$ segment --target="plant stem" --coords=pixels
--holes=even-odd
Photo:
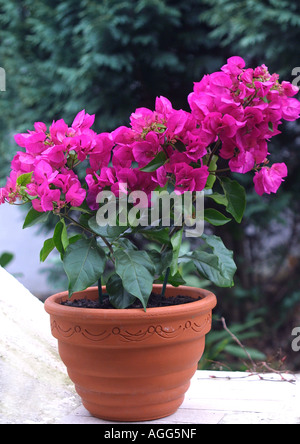
[[[181,230],[182,227],[178,226],[174,227],[173,227],[169,235],[170,239],[172,238],[175,233],[176,235],[176,232]],[[167,248],[168,248],[167,244],[164,244],[161,249],[160,254],[164,253]]]
[[[166,271],[166,272],[163,285],[161,295],[161,300],[165,297],[165,293],[168,281],[168,280],[170,273],[170,267],[168,267]]]
[[[257,368],[257,367],[251,356],[245,347],[240,341],[229,329],[226,324],[225,318],[223,317],[222,316],[221,320],[224,330],[227,331],[227,332],[238,345],[242,348],[252,365],[252,371],[256,372]]]
[[[221,140],[219,139],[218,139],[213,148],[210,154],[210,155],[207,165],[209,167],[213,157],[216,152],[221,144]]]
[[[225,169],[221,169],[214,171],[209,171],[210,174],[214,174],[216,175],[218,173],[223,172],[227,172],[231,171],[230,168],[223,168]]]
[[[114,262],[114,257],[113,255],[114,253],[112,245],[107,240],[106,238],[100,235],[99,235],[88,228],[82,225],[78,222],[66,214],[64,214],[63,217],[64,217],[70,221],[70,222],[76,226],[80,227],[83,230],[91,234],[96,237],[97,236],[99,236],[103,241],[109,249],[109,250],[111,254],[111,258]]]
[[[103,303],[103,298],[102,283],[101,278],[99,278],[98,283],[98,290],[99,304],[102,305]]]
[[[67,219],[74,225],[82,229],[82,230],[87,232],[95,236],[96,235],[93,231],[86,227],[82,225],[74,219],[69,216],[66,214],[62,214],[62,217]]]

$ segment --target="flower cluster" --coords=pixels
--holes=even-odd
[[[18,199],[31,200],[34,209],[40,212],[45,212],[54,210],[58,211],[67,205],[80,206],[86,197],[86,193],[73,169],[76,163],[83,161],[99,143],[97,134],[89,128],[94,124],[94,117],[82,111],[76,117],[70,128],[63,120],[55,121],[50,127],[48,132],[45,124],[41,122],[34,123],[34,131],[14,136],[16,143],[26,150],[17,152],[12,162],[12,170],[7,182],[6,187],[0,190],[0,203],[6,200],[12,204]],[[26,183],[26,193],[22,182],[17,179],[24,175],[30,178]]]
[[[97,210],[96,197],[100,191],[108,189],[118,195],[121,184],[125,184],[128,191],[142,190],[148,195],[158,187],[172,186],[176,193],[188,191],[202,191],[206,186],[209,175],[218,175],[216,163],[218,156],[228,162],[228,171],[244,174],[254,170],[254,186],[258,194],[276,192],[287,173],[286,164],[275,164],[269,168],[268,143],[272,137],[280,133],[279,126],[283,120],[294,121],[300,117],[300,102],[293,97],[299,90],[288,82],[280,83],[278,74],[271,75],[265,65],[252,69],[246,69],[244,60],[239,57],[231,57],[219,72],[204,76],[200,82],[194,84],[194,90],[188,97],[189,111],[175,110],[169,100],[164,97],[157,98],[154,110],[139,108],[130,116],[130,127],[121,126],[111,133],[96,133],[90,129],[95,119],[84,111],[79,113],[70,128],[63,120],[53,122],[47,134],[46,124],[35,123],[35,131],[17,135],[16,142],[26,151],[18,152],[12,161],[12,171],[5,188],[0,189],[0,203],[7,201],[14,203],[19,197],[30,199],[35,210],[42,212],[54,210],[58,212],[65,206],[79,207],[86,198],[91,209]],[[87,159],[88,163],[85,181],[82,185],[73,168]],[[17,178],[26,173],[31,173],[25,191]]]
[[[299,119],[300,105],[299,100],[291,98],[298,93],[298,88],[287,82],[279,83],[279,78],[277,74],[270,75],[267,67],[263,65],[254,69],[245,69],[245,61],[239,57],[231,57],[226,65],[222,67],[221,71],[204,77],[200,82],[195,84],[194,91],[189,97],[189,101],[192,111],[203,131],[211,135],[213,139],[221,142],[220,156],[229,161],[229,167],[232,172],[245,173],[255,169],[255,187],[257,194],[276,192],[280,184],[278,177],[284,177],[288,174],[286,168],[269,168],[265,166],[268,162],[268,141],[274,136],[281,132],[277,129],[283,120],[292,121]],[[275,178],[276,186],[271,187],[262,185],[266,176]],[[262,186],[257,186],[258,182]]]
[[[173,184],[177,192],[202,190],[205,186],[209,175],[208,166],[203,164],[202,158],[207,154],[206,144],[199,140],[196,120],[191,114],[182,110],[174,110],[170,101],[164,97],[156,98],[156,105],[154,111],[144,108],[139,108],[130,116],[131,126],[117,128],[111,135],[114,146],[111,166],[108,166],[108,154],[106,165],[92,162],[86,178],[89,190],[88,199],[89,204],[93,206],[97,194],[107,186],[114,192],[118,193],[120,183],[126,183],[128,192],[138,190],[143,191],[148,195],[159,186],[164,187],[168,181]],[[158,159],[152,168],[148,167],[154,159]],[[195,168],[189,164],[198,162]],[[110,148],[107,146],[107,155]]]

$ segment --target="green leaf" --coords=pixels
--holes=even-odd
[[[122,279],[117,274],[113,274],[109,279],[106,285],[106,289],[109,296],[110,303],[117,309],[124,309],[128,307],[133,304],[136,299],[136,297],[132,295],[125,290],[123,286]]]
[[[116,272],[122,280],[124,288],[129,293],[138,298],[142,303],[145,310],[152,290],[154,278],[155,267],[146,251],[126,250],[122,250],[120,249],[115,251],[115,266]]]
[[[170,275],[168,279],[168,284],[173,285],[171,286],[177,287],[181,285],[186,285],[186,281],[185,280],[182,276],[180,271],[178,269],[174,276]],[[163,283],[163,280],[162,281]]]
[[[131,241],[125,237],[121,237],[114,241],[113,245],[117,246],[117,248],[119,248],[127,250],[138,250],[138,247]],[[99,242],[99,240],[96,241]]]
[[[30,183],[32,178],[33,172],[29,172],[31,173],[26,173],[21,175],[17,178],[17,182],[16,182],[18,186],[25,187]]]
[[[89,209],[88,209],[81,207],[71,207],[70,210],[75,211],[76,211],[86,214],[93,214],[93,212]]]
[[[231,218],[228,218],[218,211],[214,209],[205,209],[204,214],[204,219],[209,223],[215,226],[221,226],[226,224],[232,220]]]
[[[12,253],[4,252],[0,257],[0,266],[4,268],[13,260],[14,256]]]
[[[225,195],[218,193],[213,193],[211,194],[207,194],[204,196],[213,199],[217,204],[224,205],[226,208],[228,204],[228,201]]]
[[[160,151],[156,156],[151,162],[144,167],[140,169],[140,171],[147,172],[153,172],[155,171],[166,163],[167,159],[167,157],[164,151]]]
[[[178,269],[178,259],[181,246],[182,242],[183,232],[184,228],[182,228],[182,229],[174,234],[171,239],[171,243],[173,248],[173,257],[171,265],[171,275],[173,276],[177,273]]]
[[[25,219],[24,226],[23,224],[23,229],[34,226],[35,224],[40,223],[45,223],[47,220],[49,216],[49,212],[45,213],[42,213],[37,211],[32,208],[31,208],[28,213]]]
[[[167,268],[171,266],[172,261],[173,257],[173,251],[171,250],[167,250],[162,253],[158,251],[154,250],[151,250],[147,252],[151,259],[155,267],[155,275],[159,277],[164,273]]]
[[[66,226],[64,220],[60,220],[57,224],[54,230],[53,240],[55,246],[60,253],[63,254],[67,248],[69,244],[68,236]]]
[[[71,297],[74,292],[82,291],[97,282],[104,272],[106,261],[106,256],[104,252],[97,244],[94,238],[90,239],[82,239],[73,244],[69,245],[63,258],[63,265],[69,280],[69,296]]]
[[[234,261],[233,256],[233,252],[227,249],[224,244],[221,238],[217,236],[213,235],[209,236],[204,234],[202,237],[205,240],[206,244],[212,248],[213,252],[218,258],[220,266],[220,271],[223,277],[228,284],[225,286],[232,287],[234,284],[233,279],[235,272],[236,274],[237,267]]]
[[[127,231],[128,227],[116,226],[112,226],[108,225],[104,226],[99,226],[96,219],[96,215],[88,221],[88,225],[91,230],[96,234],[100,236],[110,240],[114,240],[118,238],[120,236],[126,231]]]
[[[82,235],[81,234],[77,234],[77,235],[72,236],[68,239],[69,243],[69,244],[73,244],[77,242],[78,240],[82,239]]]
[[[231,287],[234,285],[233,278],[237,268],[233,259],[233,253],[225,247],[220,237],[203,235],[202,237],[205,241],[207,246],[211,248],[213,253],[198,249],[189,254],[180,257],[180,262],[192,261],[193,264],[201,275],[219,287]]]
[[[192,260],[198,272],[207,279],[214,283],[216,285],[220,287],[227,287],[231,286],[227,279],[222,275],[220,263],[218,258],[216,255],[203,251],[199,251],[195,250],[190,257]]]
[[[216,180],[216,174],[213,173],[214,172],[217,170],[217,162],[219,158],[218,156],[214,155],[213,154],[209,167],[209,171],[212,172],[212,174],[210,174],[207,180],[205,188],[212,189],[213,186]]]
[[[228,178],[224,178],[221,180],[221,184],[228,202],[226,209],[234,218],[239,224],[243,217],[246,207],[246,193],[244,188],[239,183]]]
[[[145,237],[150,240],[157,242],[161,244],[165,244],[169,245],[170,243],[169,231],[168,227],[164,228],[153,229],[153,227],[148,230],[146,228],[144,229],[138,230],[138,233],[140,233]]]
[[[231,355],[241,359],[245,359],[249,357],[248,356],[246,352],[243,348],[238,345],[232,344],[228,344],[223,350]],[[266,359],[266,355],[262,352],[259,351],[259,350],[247,347],[245,347],[245,348],[253,360],[255,360],[262,361]]]
[[[42,250],[41,248],[40,256],[40,260],[41,262],[45,262],[45,261],[49,255],[53,250],[55,248],[55,244],[53,238],[49,239],[47,239],[44,243]]]

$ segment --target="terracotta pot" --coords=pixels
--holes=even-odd
[[[146,312],[141,309],[102,310],[77,308],[64,306],[59,303],[68,298],[68,293],[62,293],[49,297],[45,303],[45,309],[50,314],[52,334],[58,339],[59,353],[78,392],[86,409],[95,417],[115,421],[141,421],[157,419],[174,413],[183,402],[185,393],[189,387],[191,378],[197,369],[197,365],[203,353],[205,344],[205,336],[211,329],[212,310],[216,304],[216,296],[209,291],[188,287],[168,287],[165,294],[169,297],[181,294],[203,299],[187,304],[169,307],[150,308]],[[96,288],[91,288],[83,292],[74,294],[73,298],[86,298],[95,299],[99,296]],[[161,286],[154,284],[154,291],[161,292]]]

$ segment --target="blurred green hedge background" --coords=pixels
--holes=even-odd
[[[193,81],[199,81],[203,75],[220,69],[229,56],[238,55],[244,58],[250,67],[265,63],[271,72],[278,72],[282,79],[292,81],[300,70],[294,69],[300,65],[300,3],[282,0],[104,0],[100,1],[86,0],[0,0],[0,66],[6,70],[6,92],[0,93],[0,186],[4,184],[11,158],[16,150],[12,134],[32,128],[34,122],[42,120],[48,124],[54,119],[63,118],[70,123],[81,108],[96,116],[96,131],[109,131],[122,124],[128,124],[130,114],[139,106],[154,108],[155,96],[162,95],[168,97],[176,108],[187,108],[187,94],[193,90]],[[223,327],[220,319],[223,315],[229,328],[247,347],[262,369],[265,361],[278,371],[285,367],[293,371],[300,370],[300,354],[291,351],[292,329],[300,324],[300,196],[300,123],[288,123],[284,131],[270,147],[275,161],[285,161],[289,168],[289,176],[277,196],[260,198],[253,192],[252,180],[243,182],[248,191],[248,206],[244,222],[240,226],[233,222],[217,230],[216,234],[223,236],[226,246],[234,250],[238,268],[235,288],[228,290],[212,289],[217,293],[219,303],[215,313],[214,332],[209,336],[205,358],[201,366],[207,368],[242,369],[251,365],[244,351]]]

